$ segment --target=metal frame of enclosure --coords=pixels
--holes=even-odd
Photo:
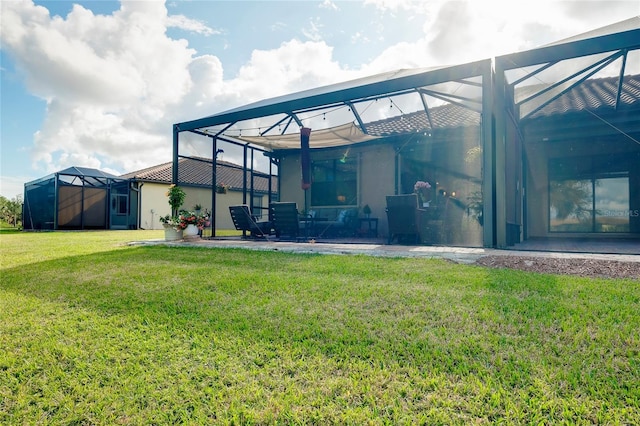
[[[368,137],[366,111],[374,103],[388,102],[394,112],[401,111],[401,103],[416,105],[429,118],[430,108],[426,98],[436,99],[441,102],[452,102],[462,107],[472,109],[483,117],[491,117],[493,109],[491,63],[490,59],[467,64],[424,70],[402,70],[271,99],[197,120],[175,124],[173,128],[173,183],[179,183],[178,160],[181,156],[180,135],[186,131],[211,138],[214,153],[217,149],[215,144],[221,140],[264,152],[270,156],[274,165],[278,165],[278,156],[274,154],[281,150],[299,151],[299,141],[291,145],[285,142],[299,137],[298,128],[309,126],[327,133],[318,139],[312,134],[310,143],[312,149],[352,145],[356,143],[380,143],[381,135]],[[481,140],[491,140],[491,119],[481,119]],[[484,228],[483,245],[493,245],[492,221]],[[357,131],[343,135],[331,130],[354,122]],[[486,188],[493,188],[493,173],[484,173],[482,185]],[[491,144],[487,144],[483,168],[490,170]],[[477,95],[468,97],[456,94],[462,88],[473,88]],[[491,205],[485,207],[485,215],[492,216]],[[408,103],[405,99],[408,95],[414,97]]]
[[[129,229],[135,226],[136,198],[130,196],[129,181],[94,169],[78,167],[72,167],[25,184],[23,211],[23,225],[25,230],[49,230],[116,229]]]
[[[188,133],[211,140],[212,162],[216,159],[219,140],[243,148],[245,169],[249,173],[253,170],[256,152],[269,157],[269,168],[278,167],[279,185],[286,180],[280,176],[280,165],[292,152],[300,156],[300,128],[311,128],[310,149],[316,151],[386,144],[393,146],[395,156],[386,158],[396,168],[388,174],[396,179],[390,193],[403,193],[401,178],[403,164],[410,162],[407,145],[416,146],[415,152],[425,152],[425,144],[431,147],[423,162],[432,168],[444,170],[440,175],[462,186],[468,197],[475,188],[480,190],[481,225],[478,245],[486,247],[507,247],[526,239],[535,227],[527,227],[527,177],[535,167],[527,156],[528,135],[535,133],[537,124],[565,113],[556,107],[584,83],[615,67],[617,80],[613,105],[585,106],[579,112],[603,121],[612,134],[628,139],[625,143],[638,144],[639,106],[637,91],[625,83],[626,73],[639,74],[640,16],[627,21],[545,47],[465,64],[428,69],[400,70],[269,99],[199,119],[173,124],[173,182],[179,184],[179,160],[183,155],[183,140]],[[468,173],[457,163],[444,171],[448,159],[436,152],[451,154],[442,143],[455,130],[447,127],[448,116],[462,121],[466,111],[472,113],[470,136],[463,136],[461,157],[472,151],[480,153],[473,171]],[[628,211],[640,210],[640,194],[629,188]],[[640,234],[638,219],[631,218],[625,236],[635,238]],[[575,134],[590,132],[587,128],[581,129],[580,116],[576,115]],[[476,150],[467,143],[470,137],[478,145]],[[465,238],[451,244],[467,245]],[[636,178],[632,176],[629,186],[634,187]],[[213,207],[215,208],[215,192],[212,188]],[[436,196],[446,194],[444,186]],[[278,188],[283,200],[288,196]],[[385,126],[396,129],[385,133]],[[635,156],[634,146],[627,150]],[[547,115],[545,108],[555,110]],[[550,236],[548,228],[541,233]]]
[[[494,167],[496,171],[495,198],[496,202],[495,219],[501,226],[496,227],[496,246],[509,246],[535,234],[548,236],[581,237],[594,236],[593,229],[580,232],[578,223],[600,229],[600,236],[638,238],[640,231],[640,112],[638,77],[640,73],[640,16],[537,49],[502,56],[495,58],[495,86],[496,90]],[[588,172],[597,177],[586,191],[591,193],[592,205],[581,209],[577,208],[571,213],[577,223],[561,225],[554,203],[554,182],[550,174],[567,176],[564,181],[574,183],[583,179]],[[622,198],[627,207],[617,210],[597,200],[597,192],[606,192],[607,176],[611,182],[628,180]],[[628,214],[621,232],[603,230],[608,213],[611,220],[621,216],[625,210]],[[573,194],[566,189],[556,194],[565,200]],[[588,171],[583,162],[602,163]],[[585,88],[592,82],[598,82],[597,90]],[[580,91],[584,93],[579,100],[582,105],[572,95]],[[594,159],[610,156],[609,164]],[[541,216],[546,223],[535,224]],[[583,213],[583,220],[578,221],[579,211]],[[546,194],[538,199],[537,194]]]

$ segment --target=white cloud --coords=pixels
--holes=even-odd
[[[192,32],[208,36],[209,35],[221,34],[221,31],[213,29],[207,26],[201,21],[190,19],[183,15],[171,15],[167,17],[167,27],[174,27],[182,29],[186,31]]]
[[[309,40],[316,41],[321,41],[322,39],[321,30],[323,26],[318,20],[310,19],[308,23],[308,28],[306,27],[302,28],[302,32]]]
[[[23,176],[2,176],[0,180],[0,194],[8,199],[13,199],[18,195],[22,196],[24,192],[24,183],[32,181],[39,177],[33,176],[21,175]]]
[[[339,8],[333,1],[329,0],[325,0],[318,6],[321,8],[328,9],[336,11],[340,10]]]
[[[506,0],[452,0],[446,1],[369,0],[365,2],[385,11],[408,10],[423,18],[424,37],[412,42],[405,42],[388,48],[366,67],[379,70],[386,63],[397,64],[396,69],[405,66],[427,66],[462,63],[496,56],[539,46],[635,16],[640,12],[636,0],[607,1],[577,1],[543,0],[518,2],[518,7],[513,7],[513,2]]]
[[[32,156],[37,168],[52,171],[72,165],[117,169],[123,171],[167,160],[170,156],[171,124],[186,99],[190,101],[202,94],[201,88],[194,89],[194,83],[209,88],[216,88],[216,79],[223,80],[220,62],[207,57],[194,57],[196,51],[188,48],[186,41],[166,37],[167,11],[163,3],[153,2],[123,1],[120,9],[109,16],[98,16],[76,4],[66,18],[50,17],[46,9],[27,2],[3,3],[3,46],[13,57],[32,93],[48,101],[43,127],[34,137]]]
[[[266,98],[285,94],[343,80],[346,73],[332,57],[333,49],[324,42],[302,42],[295,39],[281,44],[279,48],[267,51],[263,50],[254,50],[248,63],[239,70],[237,78],[228,82],[227,87],[230,93],[237,94],[246,103]]]
[[[402,9],[420,12],[424,11],[425,7],[428,8],[443,2],[440,0],[432,0],[428,1],[424,0],[420,1],[412,0],[364,0],[364,5],[372,5],[382,11],[389,11],[393,12]]]
[[[522,2],[515,8],[506,2],[447,1],[419,2],[404,0],[366,1],[382,10],[395,11],[403,8],[415,11],[416,21],[423,21],[424,37],[388,47],[368,63],[350,70],[333,59],[333,48],[319,38],[320,27],[312,22],[309,41],[290,40],[271,50],[254,50],[249,61],[242,66],[234,79],[224,80],[222,62],[213,55],[200,55],[183,40],[170,39],[166,33],[167,26],[173,26],[207,35],[214,32],[201,22],[178,15],[170,16],[162,2],[133,1],[123,1],[119,10],[108,16],[96,15],[76,4],[66,18],[51,17],[46,8],[34,5],[31,1],[2,2],[2,48],[13,57],[31,93],[47,100],[47,112],[41,129],[34,137],[32,156],[38,170],[52,171],[74,165],[126,172],[171,160],[171,127],[173,123],[190,120],[259,100],[393,69],[459,63],[532,47],[633,16],[635,2],[589,2],[589,11],[577,10],[576,2]],[[326,0],[323,7],[331,7],[332,2]]]
[[[354,44],[362,44],[369,43],[370,41],[368,37],[360,32],[355,32],[351,37],[351,43]]]

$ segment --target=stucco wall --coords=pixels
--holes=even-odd
[[[379,219],[378,228],[379,235],[387,237],[388,233],[388,224],[385,210],[386,208],[386,196],[394,194],[395,181],[394,172],[395,168],[394,161],[395,161],[393,148],[389,145],[374,145],[361,151],[360,159],[359,178],[359,204],[360,210],[367,203],[372,210],[371,217],[376,217]]]
[[[529,143],[524,146],[528,162],[527,175],[527,210],[528,238],[565,235],[572,236],[579,236],[583,234],[574,234],[550,233],[548,229],[549,217],[549,177],[548,165],[550,159],[568,157],[585,157],[592,156],[596,157],[608,154],[619,154],[632,156],[637,154],[640,149],[637,145],[631,144],[623,138],[591,140],[586,139],[560,142],[545,142]],[[640,203],[635,196],[635,188],[639,179],[637,169],[630,170],[631,210],[640,207]],[[635,223],[632,217],[632,231]],[[599,235],[590,232],[589,236]],[[612,234],[601,234],[608,237]]]
[[[369,146],[350,148],[348,155],[358,157],[358,201],[357,206],[360,210],[360,217],[362,208],[366,203],[371,207],[372,211],[371,217],[377,217],[379,221],[379,234],[385,237],[388,229],[385,211],[386,203],[386,195],[394,194],[394,151],[390,145],[369,145]],[[297,202],[299,210],[303,210],[305,205],[305,195],[301,187],[300,153],[293,153],[282,158],[280,164],[280,200]],[[346,147],[334,150],[312,151],[312,160],[328,158],[338,158],[344,154]]]
[[[171,213],[166,194],[169,184],[148,183],[144,183],[141,190],[140,225],[143,229],[162,229],[162,224],[159,219],[161,217]],[[216,229],[235,229],[229,213],[229,206],[232,205],[242,204],[242,192],[236,191],[229,191],[224,194],[216,194]],[[183,186],[186,194],[183,210],[193,210],[196,204],[200,204],[203,209],[211,210],[212,202],[211,190],[208,188],[202,188]],[[267,206],[267,196],[264,196],[262,205]]]

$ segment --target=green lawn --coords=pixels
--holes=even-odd
[[[162,237],[162,231],[0,233],[0,425],[62,424],[69,425],[100,424],[466,424],[477,423],[536,424],[639,424],[640,414],[640,281],[602,280],[495,270],[431,260],[293,254],[225,249],[126,246],[127,241]]]

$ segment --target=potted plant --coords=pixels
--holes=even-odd
[[[365,217],[369,218],[372,212],[372,211],[369,205],[368,204],[365,204],[364,208],[363,206],[363,212],[365,216]]]
[[[229,186],[224,183],[217,183],[216,186],[216,192],[219,194],[223,194],[227,193]]]
[[[184,191],[178,186],[172,183],[169,187],[166,193],[171,210],[171,215],[167,215],[163,217],[160,217],[160,221],[163,225],[165,229],[165,240],[172,241],[183,239],[183,228],[180,227],[180,220],[178,216],[179,209],[183,205],[186,195]]]
[[[210,225],[210,213],[206,209],[203,214],[187,211],[181,211],[181,212],[178,218],[178,223],[177,227],[182,230],[184,238],[199,238],[199,231],[202,231],[206,227]]]
[[[172,212],[171,211],[172,216],[177,216],[180,208],[183,205],[186,195],[183,189],[174,184],[171,184],[166,194],[168,198],[168,202],[171,206]]]
[[[417,181],[414,186],[414,192],[419,196],[422,207],[429,207],[430,199],[431,201],[430,192],[431,186],[429,182],[423,181]]]
[[[183,237],[183,230],[180,224],[180,220],[178,217],[167,214],[166,216],[160,217],[159,221],[163,224],[165,231],[165,241],[172,241],[181,240]]]

